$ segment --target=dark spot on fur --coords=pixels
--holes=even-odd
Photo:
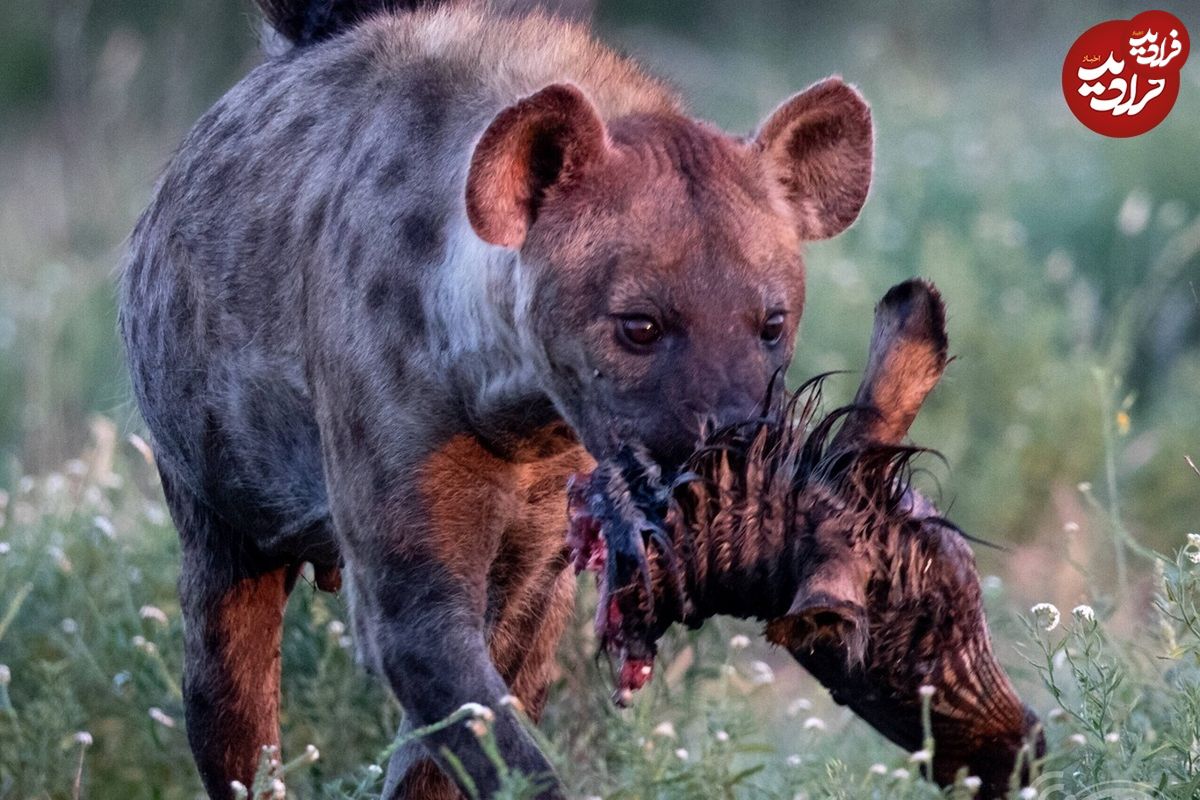
[[[393,270],[382,269],[374,274],[365,293],[365,302],[369,310],[376,314],[387,314],[387,320],[395,320],[401,324],[405,332],[414,336],[423,334],[426,322],[419,286]]]
[[[215,147],[220,147],[241,134],[243,130],[243,120],[239,117],[235,115],[228,115],[213,131],[210,137],[210,143]]]
[[[427,214],[418,212],[404,216],[400,223],[403,243],[406,248],[414,257],[416,261],[425,262],[433,260],[442,247],[442,233],[439,221]]]
[[[350,245],[344,257],[344,264],[347,283],[352,287],[357,283],[356,279],[363,257],[363,240],[361,234],[356,234],[351,239]]]
[[[267,102],[260,113],[264,125],[281,114],[286,103],[287,95],[287,91],[278,91]]]
[[[314,203],[305,220],[304,240],[309,247],[315,246],[320,240],[323,234],[326,223],[329,201],[329,195],[321,195]]]
[[[365,300],[369,310],[378,311],[387,303],[391,293],[390,277],[381,271],[373,277],[368,287]]]
[[[409,168],[408,161],[403,157],[396,157],[387,163],[379,172],[376,179],[376,188],[382,192],[391,192],[402,186],[407,182],[409,175]]]
[[[379,144],[371,146],[358,160],[354,174],[354,179],[355,183],[359,183],[364,180],[379,157]]]
[[[317,114],[310,113],[303,113],[290,121],[286,126],[280,137],[283,145],[303,142],[306,136],[318,122]]]

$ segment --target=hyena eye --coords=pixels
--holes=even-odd
[[[620,338],[628,344],[636,348],[646,348],[658,342],[663,336],[662,328],[655,319],[645,316],[635,315],[618,318],[618,329]]]
[[[780,341],[784,332],[786,316],[783,312],[775,312],[766,319],[761,329],[760,334],[762,340],[767,344],[774,345]]]

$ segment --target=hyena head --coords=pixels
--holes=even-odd
[[[836,78],[818,83],[780,106],[751,138],[731,137],[706,124],[671,114],[634,114],[605,122],[583,92],[570,84],[554,84],[502,111],[486,130],[473,155],[467,186],[467,214],[478,236],[491,243],[520,250],[521,271],[528,277],[523,324],[549,365],[545,389],[594,456],[607,457],[621,441],[641,442],[663,464],[677,464],[692,451],[702,426],[752,418],[773,377],[789,363],[806,293],[801,243],[835,235],[854,222],[867,195],[872,165],[872,128],[869,107],[855,90]]]

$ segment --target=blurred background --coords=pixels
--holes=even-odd
[[[1061,57],[1077,35],[1103,19],[1133,16],[1142,6],[1126,3],[1063,4],[1025,0],[967,4],[944,1],[893,4],[885,14],[872,2],[800,3],[783,0],[644,2],[599,0],[597,25],[604,36],[680,86],[698,114],[735,131],[748,131],[786,95],[834,72],[859,85],[873,105],[877,129],[877,173],[869,203],[852,231],[809,252],[810,297],[793,377],[862,366],[873,304],[892,283],[915,274],[933,277],[947,298],[955,363],[915,430],[916,441],[942,451],[949,466],[937,474],[956,521],[983,538],[1062,550],[1089,499],[1076,488],[1089,481],[1102,504],[1113,477],[1124,495],[1121,519],[1137,539],[1160,545],[1196,522],[1196,497],[1182,456],[1200,451],[1200,55],[1186,64],[1176,109],[1158,129],[1128,141],[1090,133],[1069,114],[1060,92]],[[124,432],[138,430],[116,341],[113,278],[124,238],[149,197],[157,174],[193,121],[259,59],[256,15],[248,0],[162,3],[142,0],[10,0],[0,7],[0,487],[54,467],[86,446],[91,416],[110,416]],[[1161,3],[1200,35],[1195,5]],[[849,378],[829,388],[843,400],[855,383]],[[1038,557],[1027,565],[1040,570],[1062,561]]]
[[[916,274],[933,278],[946,298],[954,363],[914,428],[914,441],[941,451],[946,463],[928,460],[928,484],[963,529],[1009,549],[977,548],[987,587],[1002,585],[1012,600],[1111,605],[1114,594],[1148,597],[1152,562],[1139,554],[1141,545],[1172,550],[1200,523],[1200,490],[1184,456],[1200,457],[1200,54],[1192,52],[1174,111],[1157,129],[1131,140],[1101,138],[1076,121],[1064,104],[1059,76],[1065,51],[1084,30],[1104,20],[1134,16],[1141,3],[925,0],[882,5],[868,0],[804,3],[781,0],[659,2],[598,0],[597,27],[603,36],[682,88],[697,114],[733,131],[749,132],[781,99],[835,72],[858,85],[874,107],[878,165],[871,195],[858,223],[847,234],[809,249],[809,298],[791,383],[818,372],[863,367],[874,302],[894,283]],[[0,489],[17,498],[33,486],[24,476],[53,474],[81,453],[142,430],[129,396],[115,332],[114,278],[124,238],[148,200],[157,175],[192,122],[259,60],[256,14],[248,0],[153,2],[146,0],[8,0],[0,5]],[[148,530],[166,554],[152,563],[170,572],[171,531],[155,506]],[[1153,5],[1176,14],[1200,38],[1200,6],[1166,0]],[[833,403],[848,400],[857,378],[833,378],[826,390]],[[1146,603],[1123,605],[1126,626],[1138,623]]]

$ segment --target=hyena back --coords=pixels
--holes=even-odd
[[[536,718],[573,591],[564,550],[566,477],[629,440],[642,442],[666,464],[691,451],[702,422],[743,418],[789,359],[805,295],[800,242],[834,235],[854,221],[871,179],[870,112],[855,90],[832,78],[787,101],[750,137],[732,137],[687,117],[675,94],[562,18],[471,1],[453,3],[263,0],[268,19],[296,45],[255,69],[198,121],[165,172],[130,241],[121,283],[121,327],[138,404],[153,435],[163,486],[182,544],[181,594],[186,624],[185,697],[189,737],[207,792],[227,798],[231,779],[249,783],[261,744],[276,743],[281,624],[285,601],[302,563],[313,563],[322,589],[348,580],[362,660],[389,682],[413,727],[435,722],[469,701],[490,705],[500,753],[513,769],[549,775],[545,797],[562,796],[545,759],[503,699],[512,694]],[[455,727],[395,753],[384,794],[397,797],[457,797],[459,789],[438,767],[450,750],[484,798],[495,790],[499,775],[470,732]]]

